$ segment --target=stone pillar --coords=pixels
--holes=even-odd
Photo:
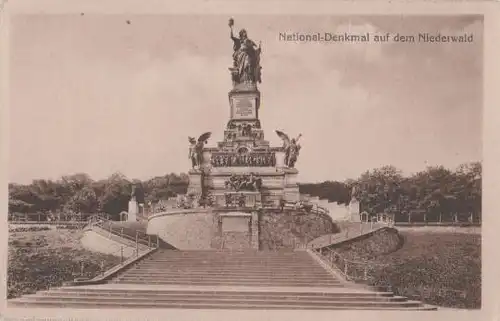
[[[359,201],[355,198],[353,197],[350,202],[349,205],[349,213],[351,221],[355,222],[359,222],[361,220],[360,217],[360,206]]]
[[[286,168],[288,169],[284,169],[285,174],[284,177],[283,185],[284,191],[284,199],[287,201],[291,202],[295,202],[300,201],[300,195],[298,183],[298,173],[297,169],[293,168]]]
[[[188,172],[189,176],[189,183],[187,193],[188,194],[192,193],[196,195],[201,195],[202,191],[202,183],[201,178],[202,180],[202,175],[201,171],[195,170],[191,170]]]
[[[133,198],[133,199],[129,201],[128,210],[128,222],[133,221],[133,222],[137,221],[137,216],[139,208],[138,205],[137,201]]]
[[[276,167],[281,168],[279,167],[284,167],[284,161],[285,153],[283,151],[279,151],[275,153],[276,157]]]

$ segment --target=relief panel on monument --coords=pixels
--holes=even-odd
[[[232,141],[240,139],[250,139],[259,141],[264,139],[264,135],[262,130],[257,130],[253,129],[253,126],[249,124],[241,124],[243,125],[239,125],[233,130],[227,130],[224,137],[225,141]]]
[[[276,160],[274,152],[264,153],[250,153],[252,152],[244,154],[230,153],[212,153],[211,164],[214,167],[274,167],[276,164]]]

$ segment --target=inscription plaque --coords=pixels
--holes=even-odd
[[[222,231],[225,232],[244,232],[248,233],[249,229],[250,217],[240,216],[237,216],[233,217],[223,217],[222,222]]]
[[[249,96],[240,96],[232,97],[232,119],[253,119],[257,118],[256,111],[256,97],[248,95]]]

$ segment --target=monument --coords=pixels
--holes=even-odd
[[[258,85],[262,81],[261,52],[261,44],[257,45],[249,38],[245,29],[241,29],[236,37],[233,32],[234,20],[229,19],[230,38],[233,42],[233,62],[229,70],[231,75],[232,87],[228,94],[229,106],[229,118],[224,133],[224,138],[214,147],[206,147],[211,136],[211,132],[203,133],[197,138],[189,136],[189,155],[190,163],[188,194],[193,195],[203,204],[209,203],[221,208],[254,208],[270,206],[278,207],[281,200],[294,202],[299,201],[299,190],[297,182],[298,171],[295,166],[300,150],[299,137],[290,139],[288,135],[281,131],[275,131],[283,141],[283,145],[279,147],[271,147],[269,142],[265,140],[259,116],[261,97]]]

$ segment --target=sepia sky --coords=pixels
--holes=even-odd
[[[56,179],[65,174],[85,171],[95,179],[105,178],[118,170],[130,178],[144,179],[172,172],[186,172],[190,166],[187,156],[188,138],[210,130],[213,134],[209,146],[221,140],[229,115],[228,92],[231,88],[230,73],[232,48],[226,16],[102,15],[25,15],[11,18],[10,68],[10,181],[26,183],[36,178]],[[365,170],[384,165],[394,165],[408,174],[423,169],[428,165],[443,165],[452,169],[464,162],[481,160],[482,84],[482,19],[472,16],[340,17],[318,16],[234,16],[236,29],[245,28],[256,43],[262,41],[263,82],[260,86],[262,97],[260,117],[267,139],[274,145],[282,145],[274,130],[279,129],[293,136],[302,133],[302,150],[297,164],[302,182],[355,178]],[[410,35],[427,32],[447,35],[474,34],[474,42],[454,44],[422,43],[294,43],[279,41],[279,32],[386,33]]]

